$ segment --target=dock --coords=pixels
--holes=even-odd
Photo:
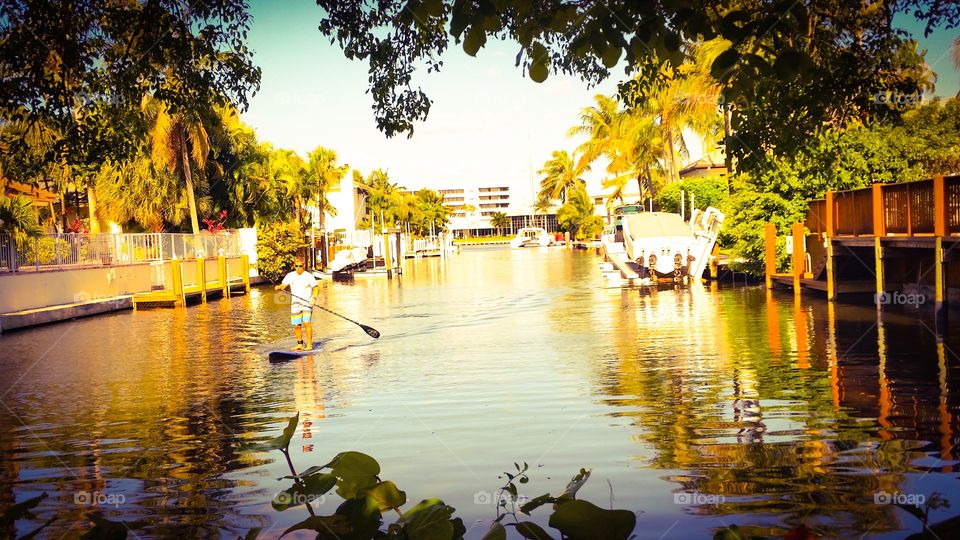
[[[250,289],[249,260],[245,255],[239,258],[240,271],[238,276],[230,276],[226,257],[211,259],[198,258],[186,261],[182,260],[169,261],[171,278],[169,287],[163,289],[137,293],[132,296],[133,309],[148,307],[165,307],[180,306],[198,302],[204,303],[211,298],[226,298],[238,294],[248,294]],[[216,280],[207,279],[208,263],[216,263]],[[185,273],[184,268],[185,263],[191,263],[194,278],[191,283],[187,283],[189,271]]]
[[[840,295],[873,294],[878,309],[883,305],[902,303],[924,304],[929,298],[938,316],[944,316],[948,298],[960,299],[960,235],[960,176],[937,175],[930,179],[896,184],[874,184],[868,188],[826,193],[824,199],[810,201],[808,212],[804,222],[793,223],[787,243],[791,246],[789,272],[777,272],[777,229],[771,222],[765,226],[765,273],[767,288],[791,288],[798,294],[805,290],[821,292],[832,302]]]

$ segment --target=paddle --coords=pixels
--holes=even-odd
[[[358,322],[324,307],[314,304],[308,299],[289,293],[293,297],[306,302],[310,302],[311,307],[316,307],[321,309],[355,324],[362,328],[368,335],[374,338],[379,338],[381,333],[377,330],[371,327]]]

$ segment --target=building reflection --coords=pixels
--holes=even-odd
[[[748,302],[751,309],[732,308],[700,288],[686,291],[628,291],[622,298],[624,309],[617,319],[617,361],[601,379],[619,416],[632,417],[638,443],[652,452],[647,463],[663,469],[683,471],[664,477],[680,490],[724,496],[722,504],[698,506],[691,512],[702,515],[740,515],[751,534],[783,534],[764,525],[763,514],[776,515],[778,524],[815,523],[817,532],[836,537],[858,536],[864,531],[919,530],[920,523],[894,506],[873,504],[876,492],[906,492],[909,475],[954,472],[960,399],[957,392],[957,356],[951,353],[951,343],[938,340],[920,318],[906,314],[877,313],[875,309],[769,294],[764,291],[726,292],[753,296]],[[696,338],[677,339],[682,333],[696,333]],[[637,328],[658,328],[640,335]]]

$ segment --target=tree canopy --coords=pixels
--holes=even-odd
[[[131,143],[142,130],[141,100],[149,94],[166,105],[173,114],[188,111],[201,111],[214,105],[232,102],[246,108],[248,95],[259,87],[260,70],[252,64],[252,54],[245,42],[251,19],[244,0],[207,0],[190,4],[174,0],[153,0],[146,2],[99,0],[52,2],[37,0],[4,0],[0,6],[0,116],[7,121],[24,121],[28,126],[44,122],[57,136],[48,153],[72,165],[99,166],[105,159],[130,158],[137,150]]]
[[[614,67],[622,65],[631,82],[622,90],[625,95],[643,95],[660,83],[663,63],[678,67],[694,53],[689,44],[721,38],[731,45],[712,62],[712,74],[722,85],[726,102],[738,102],[734,123],[741,131],[754,131],[766,144],[767,128],[789,122],[802,132],[821,121],[842,122],[848,117],[884,112],[873,96],[882,91],[911,94],[922,90],[926,81],[919,52],[893,24],[895,13],[906,13],[925,23],[927,32],[938,26],[955,27],[960,21],[960,4],[911,0],[854,4],[841,0],[741,0],[722,2],[693,2],[670,0],[625,3],[491,0],[385,0],[374,3],[317,0],[323,11],[319,30],[342,48],[346,57],[368,62],[374,114],[378,127],[389,136],[405,133],[412,135],[414,122],[427,118],[431,100],[413,80],[416,69],[439,70],[443,66],[440,57],[453,41],[474,57],[490,38],[512,42],[519,48],[515,62],[533,81],[543,82],[551,71],[575,75],[592,84],[607,78]],[[741,137],[744,143],[730,149],[741,160],[763,147],[751,137]],[[758,107],[777,107],[781,114],[764,114],[752,123]]]

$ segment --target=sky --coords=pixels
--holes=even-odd
[[[322,11],[310,0],[280,2],[252,0],[253,22],[248,40],[256,63],[262,70],[261,90],[250,100],[250,107],[241,117],[256,129],[260,139],[303,155],[320,145],[336,150],[341,161],[366,174],[377,167],[386,170],[394,183],[409,189],[492,186],[508,185],[518,204],[532,203],[539,177],[536,173],[554,150],[573,150],[579,141],[566,136],[568,129],[578,123],[579,110],[591,104],[596,93],[613,94],[623,69],[614,69],[612,78],[591,89],[581,80],[553,72],[543,84],[534,83],[513,63],[519,46],[489,41],[474,59],[453,43],[443,57],[444,67],[439,73],[417,73],[415,80],[433,101],[427,121],[416,124],[413,139],[402,135],[389,139],[376,129],[368,87],[366,62],[349,60],[317,30]],[[958,31],[939,31],[924,39],[919,25],[909,17],[900,17],[895,23],[911,31],[928,50],[927,61],[939,75],[936,95],[955,96],[960,78],[953,66],[948,45]]]

